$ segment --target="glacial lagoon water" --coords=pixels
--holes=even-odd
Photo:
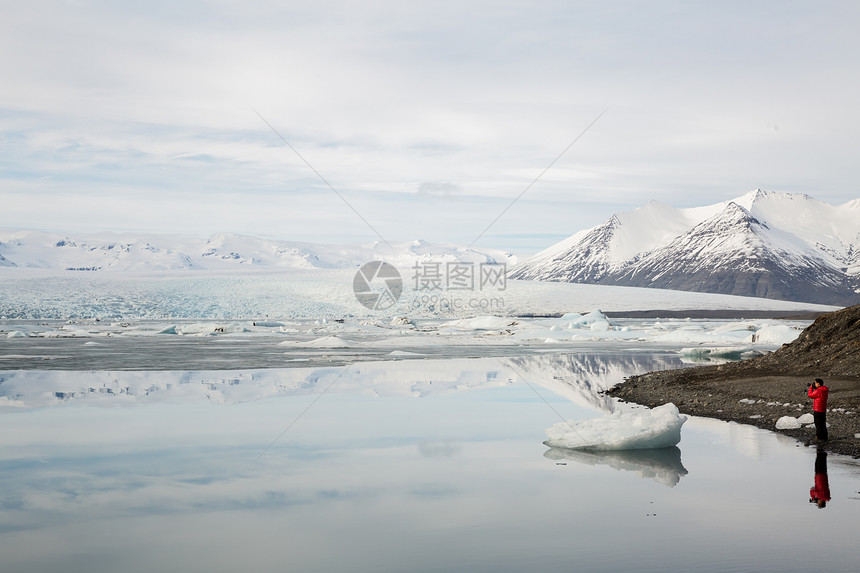
[[[682,366],[675,353],[655,351],[583,352],[477,358],[392,360],[286,369],[173,371],[118,371],[8,370],[0,374],[0,569],[7,572],[82,571],[420,571],[856,571],[856,533],[860,528],[860,463],[834,454],[825,459],[831,499],[822,510],[808,500],[815,481],[816,450],[754,427],[693,418],[684,425],[680,446],[658,451],[588,453],[544,447],[544,430],[563,418],[582,419],[602,415],[616,406],[598,391],[635,372]]]

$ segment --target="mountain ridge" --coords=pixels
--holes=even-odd
[[[703,207],[676,209],[653,201],[633,211],[613,215],[601,225],[582,231],[534,256],[512,270],[509,278],[673,289],[841,305],[857,304],[860,298],[860,200],[833,207],[808,195],[772,193],[758,189],[732,200]]]
[[[57,232],[0,229],[0,267],[15,267],[81,271],[153,271],[234,270],[243,268],[302,269],[325,268],[356,268],[369,261],[380,260],[410,266],[417,260],[516,264],[516,256],[506,251],[495,249],[477,249],[446,243],[436,244],[421,240],[387,243],[376,242],[364,245],[333,245],[271,239],[231,233],[215,233],[206,238],[188,236],[126,233],[89,233],[73,234]]]

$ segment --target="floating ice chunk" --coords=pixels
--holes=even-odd
[[[297,343],[294,345],[300,347],[319,348],[350,348],[358,346],[358,344],[335,336],[327,336],[310,341]]]
[[[606,323],[607,327],[605,330],[609,330],[607,326],[614,326],[614,324],[601,310],[595,310],[591,312],[574,319],[570,324],[570,328],[577,328],[592,327],[593,324],[600,322]]]
[[[785,344],[792,342],[798,337],[801,331],[792,327],[785,325],[766,325],[756,331],[753,337],[753,341],[757,343],[778,345]]]
[[[735,361],[761,355],[759,351],[743,346],[739,347],[735,346],[731,347],[717,347],[699,346],[682,348],[679,352],[683,357],[693,362],[722,362]]]
[[[776,429],[782,430],[793,429],[797,429],[801,428],[802,424],[798,419],[791,416],[783,416],[778,419],[775,425]]]
[[[750,322],[733,322],[718,327],[712,330],[716,333],[739,332],[753,332],[757,330],[758,326],[757,324]]]
[[[814,423],[814,416],[810,413],[806,413],[797,418],[797,419],[800,424],[810,424]]]
[[[654,336],[653,340],[659,342],[675,343],[710,344],[721,342],[721,338],[716,338],[713,334],[707,331],[687,330],[675,329],[677,330],[670,330]],[[664,326],[661,330],[665,330]]]
[[[503,330],[513,326],[517,325],[517,321],[510,318],[491,316],[480,316],[478,317],[456,320],[445,323],[441,326],[451,327],[463,330]]]
[[[89,331],[82,329],[78,329],[64,328],[66,331],[68,336],[75,337],[89,337],[92,335]]]
[[[204,336],[216,334],[249,332],[248,329],[240,325],[217,323],[195,323],[193,324],[183,325],[176,333],[186,335],[192,334]]]
[[[680,442],[681,427],[688,417],[681,415],[674,404],[669,403],[655,408],[630,411],[620,411],[595,419],[559,423],[546,430],[547,439],[544,443],[551,447],[573,449],[608,450],[650,449],[674,446]]]
[[[700,346],[698,347],[694,347],[682,348],[679,354],[691,356],[734,357],[739,358],[742,354],[752,350],[747,347],[710,347]]]

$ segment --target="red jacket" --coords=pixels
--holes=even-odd
[[[827,400],[829,389],[827,386],[823,385],[816,388],[810,385],[808,392],[808,396],[813,399],[813,411],[818,412],[826,412],[827,404]]]

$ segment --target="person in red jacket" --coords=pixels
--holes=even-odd
[[[813,399],[813,414],[816,433],[816,439],[819,441],[828,441],[828,435],[826,421],[826,417],[827,401],[829,389],[820,378],[816,378],[814,382],[808,387],[808,396]]]
[[[814,484],[810,491],[810,503],[816,504],[818,508],[822,508],[826,507],[826,502],[831,499],[827,471],[827,453],[822,449],[818,449],[814,466]]]

